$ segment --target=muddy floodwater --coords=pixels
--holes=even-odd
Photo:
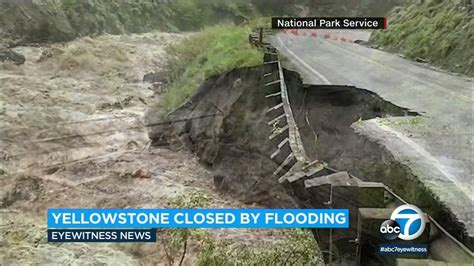
[[[17,47],[13,50],[27,58],[23,65],[6,62],[0,63],[0,106],[1,140],[0,163],[1,169],[0,188],[1,242],[2,265],[49,264],[67,264],[156,265],[164,262],[164,254],[158,243],[129,245],[125,244],[90,244],[84,243],[48,244],[46,232],[46,209],[52,208],[164,208],[180,193],[191,191],[200,191],[210,199],[210,205],[216,207],[245,207],[242,203],[220,194],[214,188],[212,175],[198,163],[197,159],[190,152],[150,146],[146,128],[143,122],[143,115],[150,106],[159,103],[163,83],[156,79],[163,71],[166,53],[165,47],[181,40],[183,35],[153,32],[152,33],[116,36],[108,35],[94,38],[86,37],[68,43],[29,47]],[[271,230],[219,230],[211,231],[217,237],[231,239],[269,241],[278,237],[278,233]],[[190,248],[184,264],[192,264],[195,260],[195,250]]]

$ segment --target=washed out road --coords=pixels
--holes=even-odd
[[[419,113],[421,117],[396,117],[385,119],[373,119],[351,125],[358,133],[362,134],[386,147],[398,160],[409,166],[422,182],[440,198],[460,221],[464,223],[470,236],[474,236],[474,226],[472,216],[472,207],[474,196],[473,168],[474,162],[473,157],[473,108],[474,96],[473,79],[464,76],[451,74],[410,61],[396,55],[354,43],[355,40],[368,40],[370,33],[366,31],[346,30],[299,30],[295,32],[282,32],[273,37],[271,42],[289,61],[284,67],[297,71],[302,77],[305,84],[317,84],[349,85],[375,92],[385,100]]]

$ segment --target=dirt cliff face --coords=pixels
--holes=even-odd
[[[263,205],[279,207],[288,203],[281,189],[276,177],[271,174],[279,166],[269,158],[279,143],[269,140],[273,126],[266,124],[269,119],[266,111],[274,105],[265,95],[269,93],[262,86],[263,67],[253,67],[234,70],[208,79],[201,85],[197,93],[186,103],[163,119],[157,119],[158,114],[151,112],[147,114],[149,124],[164,124],[151,128],[150,137],[157,144],[176,144],[189,148],[199,156],[201,162],[214,171],[216,188],[232,193],[247,202],[256,202]],[[385,101],[377,95],[369,91],[347,86],[315,86],[303,85],[299,75],[294,72],[285,71],[286,81],[293,111],[306,151],[311,158],[327,162],[331,167],[348,171],[367,180],[390,182],[390,173],[381,175],[381,167],[390,168],[391,162],[383,162],[383,158],[389,159],[390,155],[378,145],[356,134],[351,127],[351,123],[377,117],[413,115],[414,113]],[[165,122],[179,121],[174,123]]]
[[[317,86],[309,85],[302,85],[289,91],[294,113],[308,156],[327,162],[329,166],[341,170],[347,171],[368,181],[382,181],[387,182],[384,177],[374,173],[378,163],[388,167],[390,155],[377,144],[355,133],[351,127],[353,123],[378,117],[380,118],[396,116],[417,115],[415,113],[386,101],[376,94],[370,91],[350,86],[326,85]],[[387,162],[383,162],[382,158],[386,158]]]
[[[271,107],[271,102],[266,100],[265,91],[260,84],[263,76],[263,67],[254,67],[233,70],[224,74],[208,78],[200,87],[197,93],[185,104],[160,121],[190,120],[183,122],[178,122],[162,126],[152,127],[150,137],[157,144],[163,144],[163,140],[170,144],[187,147],[197,154],[201,162],[213,171],[215,185],[218,189],[234,196],[246,203],[255,203],[269,207],[288,207],[293,206],[289,197],[272,174],[277,166],[269,157],[275,146],[268,138],[271,134],[271,127],[267,125],[266,110]],[[155,113],[151,112],[147,116],[148,124],[158,123]],[[216,116],[200,117],[214,114]]]
[[[152,112],[148,112],[148,124],[167,122],[167,124],[153,127],[148,136],[157,144],[165,144],[177,147],[185,147],[193,151],[199,158],[201,163],[205,165],[212,171],[216,188],[247,203],[254,202],[266,207],[290,207],[295,206],[273,173],[279,165],[269,158],[279,143],[268,138],[272,133],[272,126],[267,124],[269,120],[267,110],[276,104],[264,96],[268,93],[262,85],[263,67],[238,69],[207,79],[189,101],[163,119],[157,119],[158,115]],[[347,171],[365,181],[374,181],[383,182],[410,202],[424,209],[454,235],[463,236],[463,228],[443,205],[434,199],[408,168],[398,161],[385,149],[380,145],[355,132],[351,125],[362,120],[395,116],[418,115],[404,108],[383,100],[380,96],[369,91],[349,86],[312,86],[302,84],[300,77],[295,72],[285,71],[285,78],[291,106],[306,152],[311,160],[321,160],[331,167],[341,171]]]
[[[275,140],[268,140],[274,128],[266,122],[270,120],[266,111],[275,104],[264,96],[268,93],[262,85],[263,67],[237,69],[208,79],[200,86],[197,93],[186,103],[162,119],[158,119],[159,115],[150,111],[147,116],[149,124],[164,124],[152,128],[149,135],[157,145],[168,144],[175,144],[189,148],[199,156],[201,162],[213,170],[215,184],[217,188],[230,193],[247,202],[255,202],[265,206],[278,207],[289,206],[290,202],[273,173],[278,166],[270,157],[279,143]],[[286,82],[294,115],[306,150],[311,159],[318,159],[326,162],[332,167],[347,171],[373,181],[388,181],[391,173],[381,176],[381,168],[388,166],[381,159],[390,156],[380,146],[356,134],[350,125],[359,120],[377,117],[413,115],[414,113],[385,101],[375,94],[366,90],[345,86],[311,86],[303,85],[299,75],[290,71],[285,71]]]

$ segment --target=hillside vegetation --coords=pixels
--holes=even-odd
[[[93,35],[104,33],[114,34],[147,32],[152,30],[173,31],[186,31],[199,29],[206,25],[214,24],[219,21],[241,22],[253,14],[246,1],[218,0],[214,1],[196,0],[137,0],[133,1],[87,0],[27,0],[23,1],[0,1],[0,40],[11,45],[35,42],[47,42],[68,41],[80,36]]]
[[[294,16],[298,15],[319,16],[358,16],[381,15],[394,6],[407,0],[387,0],[382,4],[374,0],[363,1],[329,0],[229,0],[86,0],[23,0],[21,1],[0,1],[0,46],[13,46],[38,42],[56,42],[69,41],[77,37],[107,33],[111,34],[140,33],[156,30],[172,32],[179,31],[196,31],[208,26],[220,23],[231,23],[240,24],[245,21],[261,16]]]
[[[203,80],[210,76],[239,67],[251,66],[261,64],[263,56],[257,49],[251,47],[248,41],[248,35],[251,29],[250,25],[241,26],[227,25],[219,25],[207,28],[189,37],[177,45],[168,47],[168,52],[169,58],[167,68],[167,73],[169,83],[167,92],[164,96],[164,104],[168,110],[175,108],[185,101],[189,96],[193,94]]]
[[[409,58],[422,58],[433,64],[441,67],[447,70],[462,73],[470,76],[474,76],[474,22],[471,14],[469,14],[470,3],[460,0],[427,0],[423,1],[412,1],[400,7],[393,9],[389,15],[389,22],[387,30],[375,32],[370,40],[389,50],[402,53]]]

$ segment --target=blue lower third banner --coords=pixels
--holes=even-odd
[[[347,209],[48,209],[48,228],[65,228],[69,229],[86,228],[107,228],[111,229],[128,228],[349,228],[349,213]]]
[[[156,242],[156,229],[122,229],[118,230],[104,229],[48,229],[48,242]]]

